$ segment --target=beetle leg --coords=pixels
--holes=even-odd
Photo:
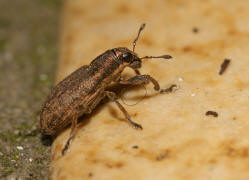
[[[77,122],[77,118],[73,118],[71,125],[71,130],[70,135],[62,151],[62,154],[63,156],[69,147],[71,142],[75,135]]]
[[[137,69],[130,68],[135,72],[136,76],[138,75],[141,75],[140,71]],[[113,81],[118,82],[122,82],[123,80],[124,79],[120,76],[115,80]]]
[[[133,85],[144,85],[150,83],[148,82],[152,82],[154,86],[154,89],[158,91],[159,89],[160,91],[160,86],[156,80],[152,77],[149,75],[137,75],[127,80],[121,79],[120,80],[118,83],[122,84]]]
[[[136,74],[136,75],[140,75],[141,74],[139,70],[137,69],[133,69]]]
[[[131,118],[129,114],[125,109],[119,102],[117,99],[117,97],[115,93],[114,92],[106,91],[104,92],[107,97],[111,100],[115,102],[119,108],[123,113],[128,121],[132,126],[133,127],[136,129],[141,129],[141,130],[143,129],[141,125],[131,120]]]
[[[154,87],[155,90],[161,92],[159,93],[169,92],[169,88],[165,89],[160,89],[160,85],[159,84],[154,78],[149,75],[137,75],[127,80],[125,80],[121,78],[119,79],[118,83],[122,84],[133,85],[144,85],[149,83],[149,82],[153,83]],[[176,87],[176,85],[172,85],[175,87]]]

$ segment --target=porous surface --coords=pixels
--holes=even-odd
[[[144,60],[141,74],[149,74],[159,81],[160,85],[165,88],[175,83],[179,87],[175,92],[167,94],[159,94],[153,90],[153,85],[146,86],[147,92],[146,98],[134,106],[124,105],[134,121],[142,124],[144,129],[140,131],[135,130],[126,123],[123,115],[113,102],[101,104],[91,115],[83,117],[78,127],[77,134],[66,154],[62,156],[61,151],[70,133],[70,127],[57,137],[52,146],[51,165],[51,179],[55,180],[76,179],[138,179],[173,179],[177,180],[186,179],[249,179],[249,116],[248,112],[249,102],[249,78],[248,73],[249,57],[248,53],[249,45],[249,27],[248,23],[249,11],[249,3],[242,0],[233,1],[229,0],[197,0],[189,1],[185,0],[145,1],[133,0],[132,2],[108,0],[104,2],[99,0],[95,1],[68,0],[65,4],[63,22],[59,68],[57,77],[58,81],[62,79],[78,67],[87,64],[105,50],[120,46],[130,47],[141,23],[146,22],[147,26],[142,33],[137,45],[136,51],[141,57],[145,55],[159,55],[167,53],[173,56],[173,60]],[[125,91],[123,97],[124,101],[131,104],[144,97],[144,88]],[[220,67],[225,57],[232,60],[225,73],[219,76]],[[218,117],[206,116],[206,111],[214,111],[218,113]],[[125,71],[126,78],[134,75],[133,71]]]

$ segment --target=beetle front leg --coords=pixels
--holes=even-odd
[[[176,85],[172,85],[169,90],[169,88],[165,89],[160,89],[160,85],[159,84],[154,78],[149,75],[137,75],[127,80],[125,80],[121,78],[119,79],[118,83],[122,84],[133,85],[144,85],[149,83],[149,82],[153,83],[154,87],[155,90],[161,92],[159,93],[170,92],[171,89],[171,93],[172,92],[172,88],[176,87]]]
[[[137,69],[133,69],[136,74],[136,75],[140,75],[141,74],[139,70]]]
[[[160,91],[160,86],[156,80],[149,75],[137,75],[127,80],[125,80],[121,78],[119,79],[118,83],[122,84],[131,85],[144,85],[150,83],[148,82],[152,82],[154,86],[154,89],[158,91],[159,89]]]
[[[71,130],[70,135],[62,151],[62,154],[63,156],[69,147],[71,142],[75,135],[77,123],[77,118],[73,118],[71,126]]]
[[[136,129],[141,129],[141,130],[143,129],[141,125],[131,120],[131,118],[129,114],[125,109],[119,102],[117,99],[117,97],[115,93],[114,92],[106,91],[104,92],[107,97],[111,100],[115,102],[119,108],[123,113],[128,121],[132,126],[133,127]]]

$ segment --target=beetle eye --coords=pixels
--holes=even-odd
[[[123,53],[122,55],[122,59],[126,62],[130,62],[132,59],[131,60],[132,56],[130,53]]]

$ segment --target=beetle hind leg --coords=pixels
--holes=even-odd
[[[77,118],[73,118],[71,126],[71,130],[69,138],[68,138],[66,143],[63,149],[62,150],[62,155],[64,155],[66,151],[67,151],[69,147],[71,142],[75,136],[76,129],[77,123]]]
[[[131,120],[131,118],[129,114],[125,109],[119,102],[117,99],[117,97],[115,93],[114,92],[106,91],[104,92],[107,97],[111,100],[115,102],[121,111],[122,111],[129,123],[133,128],[142,130],[143,129],[141,125]]]

